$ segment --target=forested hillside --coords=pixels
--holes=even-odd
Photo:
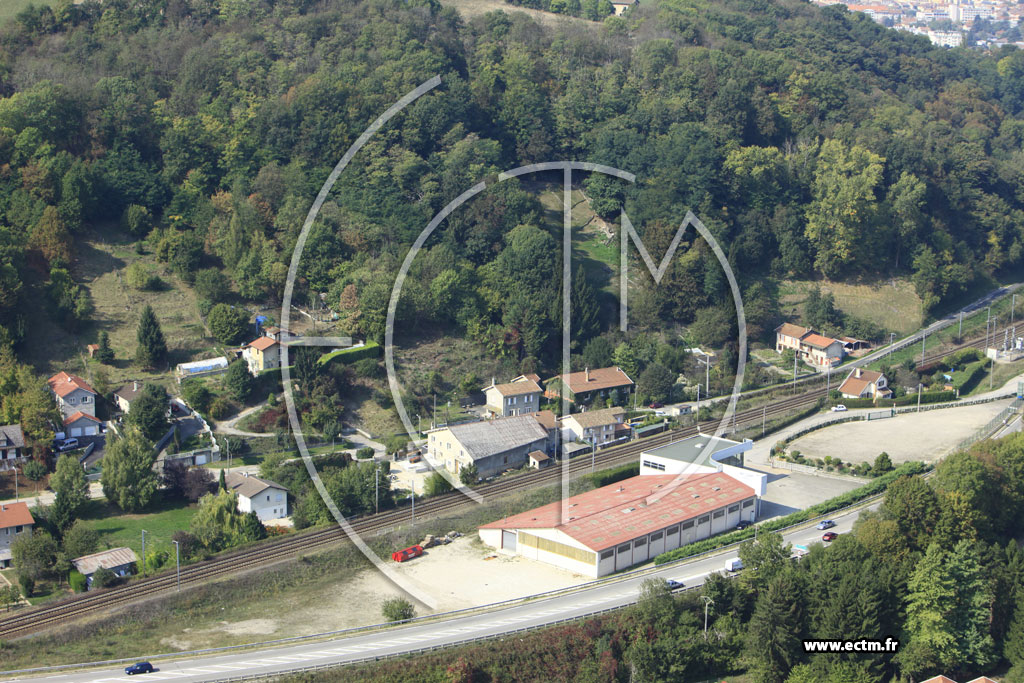
[[[279,302],[296,236],[313,198],[331,168],[364,127],[403,94],[436,73],[444,85],[399,115],[367,145],[339,181],[305,250],[297,301],[323,291],[353,334],[380,338],[392,280],[408,246],[437,210],[467,188],[503,168],[554,158],[607,163],[638,175],[635,187],[597,176],[580,179],[594,211],[616,224],[621,202],[654,253],[661,253],[688,208],[715,233],[739,273],[755,335],[778,322],[773,283],[782,277],[878,278],[910,274],[926,306],[933,309],[978,278],[1017,269],[1024,257],[1023,54],[1012,50],[992,56],[933,48],[926,40],[884,29],[861,15],[789,0],[662,0],[598,22],[572,18],[552,30],[511,9],[466,21],[434,0],[345,2],[301,0],[109,0],[26,10],[0,30],[0,279],[0,322],[5,340],[24,345],[27,282],[46,288],[53,318],[90,336],[90,298],[75,280],[83,256],[75,246],[97,223],[118,223],[187,282],[200,271],[222,270],[243,302]],[[558,237],[542,219],[537,197],[512,181],[496,185],[452,216],[417,260],[398,315],[404,331],[438,323],[516,364],[529,357],[544,365],[556,356]],[[700,241],[676,260],[660,288],[637,283],[631,322],[638,327],[698,321],[721,337],[731,321],[725,278]],[[613,322],[605,319],[577,331],[577,348]]]

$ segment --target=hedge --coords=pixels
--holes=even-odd
[[[882,492],[899,477],[921,474],[929,470],[930,466],[916,461],[912,461],[901,465],[896,469],[877,478],[858,488],[812,506],[759,525],[761,531],[776,531],[849,506],[859,501]],[[753,538],[756,532],[753,526],[746,529],[723,534],[710,538],[701,540],[659,555],[655,559],[655,564],[659,565],[708,552],[731,544]]]
[[[834,400],[832,404],[842,404],[849,408],[869,408],[873,407],[882,408],[896,406],[916,405],[918,398],[918,393],[913,393],[894,399],[880,399],[876,401],[869,398],[845,399]],[[921,393],[921,404],[953,401],[957,399],[957,391],[929,391]]]
[[[369,357],[377,357],[380,353],[380,347],[378,343],[371,341],[367,341],[363,346],[346,349],[342,349],[328,353],[320,357],[318,363],[322,365],[338,360],[344,363],[351,363]]]
[[[639,462],[635,462],[587,475],[595,488],[600,488],[628,478],[638,476],[640,467]]]
[[[87,581],[85,576],[77,570],[71,570],[69,574],[68,581],[71,588],[75,593],[85,592],[87,589]]]

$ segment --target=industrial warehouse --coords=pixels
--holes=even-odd
[[[685,476],[671,475],[638,476],[479,527],[480,538],[487,545],[597,578],[646,561],[661,553],[732,528],[742,520],[755,521],[757,496],[754,489],[721,472]]]

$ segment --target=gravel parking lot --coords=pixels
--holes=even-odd
[[[930,462],[938,459],[955,448],[958,443],[986,424],[1010,403],[1008,399],[984,404],[902,414],[889,419],[851,422],[820,429],[794,441],[790,447],[808,457],[819,458],[829,455],[854,463],[871,462],[884,450],[895,464],[915,460]]]

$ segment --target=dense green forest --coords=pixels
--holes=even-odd
[[[866,683],[921,681],[940,673],[963,682],[979,675],[1000,675],[1006,683],[1024,682],[1024,554],[1016,540],[1024,510],[1024,437],[1016,435],[952,455],[938,465],[933,478],[901,477],[889,487],[878,512],[863,512],[852,533],[842,534],[831,545],[814,544],[799,563],[790,559],[790,549],[776,533],[763,533],[739,548],[745,568],[734,580],[714,573],[701,588],[671,595],[661,581],[646,583],[637,607],[545,630],[401,660],[302,676],[305,681],[402,681],[414,669],[417,680],[467,683],[493,681],[717,681],[734,679],[764,683]],[[876,639],[884,642],[888,636],[899,641],[897,653],[806,654],[801,639]],[[704,634],[705,597],[711,600]]]
[[[635,186],[597,175],[578,178],[595,211],[614,223],[623,204],[654,254],[665,248],[686,210],[694,211],[722,243],[741,279],[751,331],[757,338],[779,321],[774,284],[781,277],[878,278],[909,274],[928,309],[939,306],[978,279],[1017,269],[1024,257],[1021,139],[1024,135],[1024,53],[1009,48],[995,55],[933,48],[925,39],[884,29],[861,15],[790,0],[663,0],[599,22],[567,19],[560,28],[545,28],[512,8],[467,20],[433,0],[345,2],[302,0],[113,0],[28,8],[0,29],[0,321],[3,339],[18,346],[30,338],[23,313],[35,286],[45,292],[51,315],[67,329],[89,329],[89,293],[76,281],[77,241],[100,223],[117,223],[203,295],[201,314],[229,293],[242,302],[278,302],[298,231],[316,191],[353,139],[397,98],[436,73],[444,86],[418,101],[371,140],[337,184],[305,249],[297,301],[325,292],[351,333],[380,339],[391,283],[406,249],[435,212],[462,191],[499,170],[529,162],[566,158],[611,164],[637,174]],[[403,332],[442,328],[518,365],[546,367],[558,356],[558,237],[545,221],[535,193],[512,181],[497,184],[452,216],[416,261],[397,316]],[[630,322],[638,329],[690,324],[703,344],[728,341],[734,325],[725,277],[705,245],[691,234],[660,287],[638,268]],[[609,316],[577,326],[576,351],[614,324]],[[575,301],[592,294],[584,285]]]

